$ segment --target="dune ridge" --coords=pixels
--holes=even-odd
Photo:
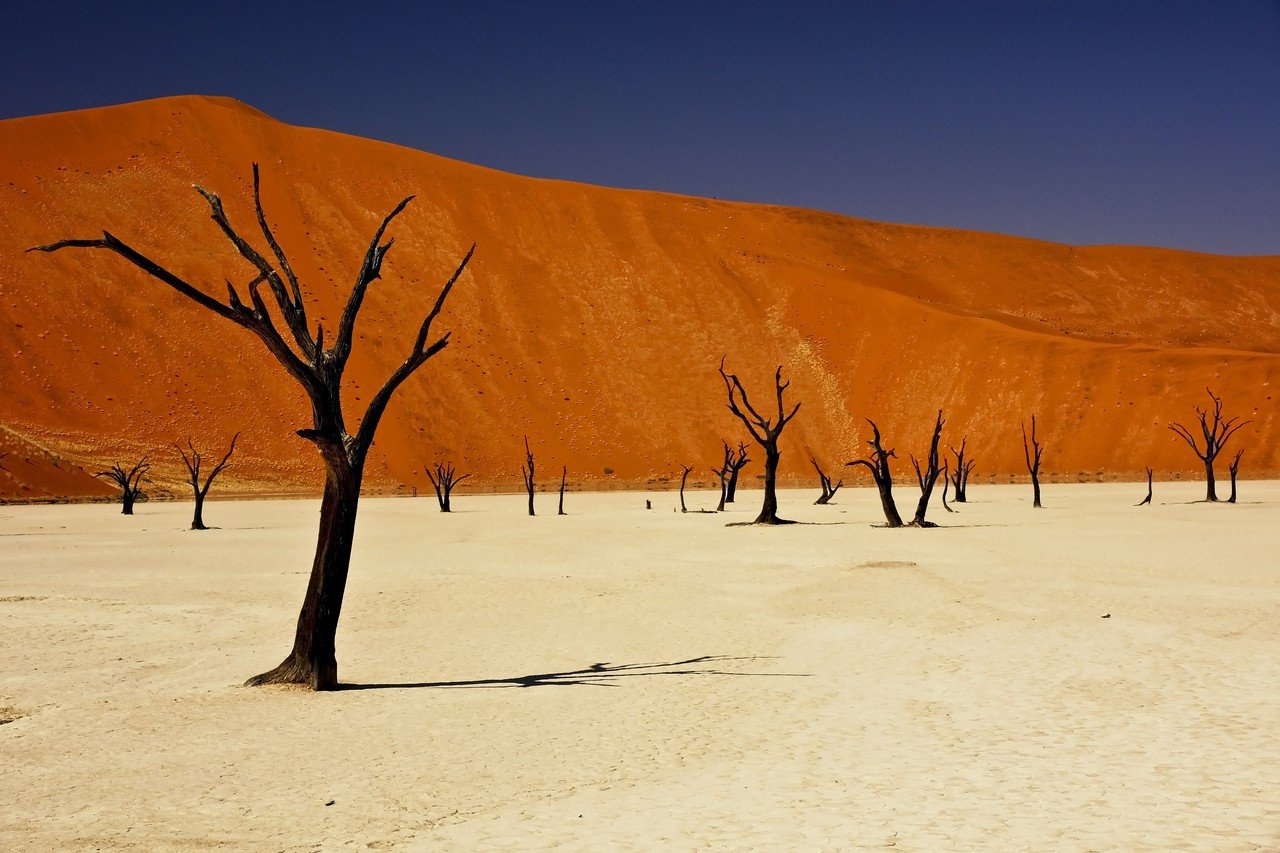
[[[1161,476],[1195,476],[1200,464],[1165,426],[1190,419],[1209,385],[1252,424],[1237,435],[1246,477],[1280,475],[1273,381],[1280,373],[1280,256],[1232,257],[1125,246],[1077,247],[993,234],[874,222],[827,213],[521,177],[389,144],[282,123],[232,99],[190,96],[0,122],[0,345],[9,355],[1,364],[0,427],[81,469],[150,454],[157,490],[183,494],[175,440],[215,449],[240,430],[241,447],[222,485],[239,493],[295,493],[319,486],[315,452],[293,432],[307,423],[306,400],[255,339],[104,253],[23,254],[31,245],[109,230],[213,295],[252,275],[218,232],[191,186],[197,182],[221,194],[233,222],[252,231],[249,163],[261,163],[267,215],[303,284],[311,316],[332,328],[373,228],[402,196],[418,196],[392,230],[397,243],[366,302],[348,375],[348,424],[406,352],[421,315],[473,239],[480,248],[441,317],[454,342],[401,389],[382,424],[365,481],[373,492],[429,491],[423,464],[450,459],[482,489],[516,488],[525,433],[547,477],[567,464],[572,482],[594,488],[651,484],[692,463],[705,483],[722,439],[746,439],[727,410],[715,366],[723,354],[756,397],[768,397],[773,368],[781,363],[803,410],[783,437],[782,482],[809,484],[811,456],[830,469],[861,454],[872,416],[901,458],[924,451],[935,410],[946,409],[948,441],[967,433],[978,480],[1023,475],[1019,421],[1036,412],[1046,444],[1045,470],[1062,479],[1131,477],[1149,465]],[[92,477],[55,477],[42,454],[22,452],[21,475],[0,476],[0,499],[102,494]]]

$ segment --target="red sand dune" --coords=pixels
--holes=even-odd
[[[567,464],[576,483],[638,485],[696,463],[703,481],[724,439],[747,437],[727,410],[716,365],[723,354],[758,400],[768,400],[773,367],[781,363],[803,408],[784,436],[782,475],[789,484],[811,483],[810,454],[833,468],[864,450],[866,416],[878,420],[906,478],[909,452],[922,453],[936,408],[946,409],[948,440],[967,432],[978,478],[1024,474],[1019,422],[1035,412],[1046,444],[1045,470],[1060,477],[1135,476],[1144,466],[1193,476],[1199,464],[1165,425],[1191,418],[1208,385],[1225,398],[1228,412],[1254,419],[1237,437],[1248,477],[1280,474],[1280,430],[1272,381],[1280,377],[1280,256],[1241,258],[1132,247],[1076,247],[990,234],[886,224],[791,208],[725,202],[519,177],[367,139],[285,125],[231,99],[186,97],[0,122],[0,382],[0,423],[14,476],[0,472],[0,497],[101,494],[106,489],[81,471],[150,454],[159,485],[177,490],[182,470],[172,442],[192,437],[200,448],[220,449],[236,430],[244,437],[224,487],[242,492],[316,491],[320,478],[313,448],[293,433],[310,422],[304,397],[252,335],[207,312],[105,252],[22,253],[31,245],[109,230],[214,295],[252,276],[211,222],[193,181],[220,193],[234,222],[251,234],[250,163],[262,165],[265,207],[318,317],[331,329],[375,224],[405,194],[418,197],[393,227],[396,245],[366,302],[348,375],[348,423],[407,350],[421,315],[473,239],[479,250],[441,317],[454,342],[404,386],[383,421],[365,479],[371,490],[429,489],[422,465],[446,458],[491,487],[516,486],[526,432],[548,482]]]

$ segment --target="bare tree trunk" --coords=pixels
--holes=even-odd
[[[943,413],[939,410],[925,467],[923,468],[913,456],[912,461],[921,491],[921,495],[911,525],[918,527],[934,527],[937,525],[925,519],[932,492],[941,472],[938,447],[944,424]]]
[[[564,498],[567,474],[567,466],[564,466],[562,470],[562,479],[559,491],[559,498],[558,515],[566,515],[564,508]]]
[[[765,446],[764,475],[764,496],[761,511],[753,523],[758,524],[777,524],[784,523],[778,516],[778,502],[776,492],[776,483],[777,471],[780,460],[780,453],[775,446]]]
[[[687,479],[693,468],[692,466],[684,466],[682,463],[682,475],[679,493],[681,513],[687,513],[684,497],[684,493]]]
[[[1180,423],[1170,423],[1169,428],[1189,445],[1198,458],[1203,462],[1206,472],[1206,502],[1218,502],[1214,464],[1217,457],[1233,434],[1251,421],[1239,421],[1239,417],[1223,418],[1223,402],[1210,389],[1205,388],[1213,403],[1212,414],[1196,405],[1195,409],[1204,445],[1202,450],[1195,435]]]
[[[190,529],[195,530],[206,530],[208,529],[203,520],[203,508],[205,496],[200,490],[195,491],[193,518]]]
[[[535,496],[535,460],[530,450],[527,436],[525,436],[526,457],[525,466],[522,471],[523,477],[528,499],[528,516],[535,516],[534,498]]]
[[[750,461],[747,448],[744,443],[739,443],[738,448],[737,455],[733,460],[727,487],[726,498],[726,503],[734,503],[740,472]]]
[[[944,463],[942,474],[942,478],[944,483],[944,490],[942,494],[942,502],[945,510],[950,513],[956,512],[948,503],[948,490],[950,483],[949,476],[948,463]]]
[[[134,510],[135,498],[133,494],[127,492],[122,495],[122,515],[134,515]]]
[[[1151,505],[1153,497],[1153,471],[1150,467],[1146,467],[1148,488],[1146,496],[1137,506]]]
[[[821,495],[814,501],[815,505],[827,505],[832,499],[843,484],[842,480],[833,486],[830,478],[821,468],[815,460],[811,459],[811,463],[817,472],[820,480]]]
[[[1214,468],[1214,458],[1207,458],[1203,460],[1206,474],[1206,502],[1217,502],[1219,499],[1216,492],[1216,478]]]
[[[1237,501],[1237,478],[1240,461],[1244,451],[1238,450],[1229,467],[1231,488],[1230,495],[1228,499],[1228,503],[1235,504]]]
[[[1036,415],[1031,415],[1031,429],[1029,443],[1025,423],[1022,427],[1023,434],[1024,456],[1033,487],[1033,508],[1042,508],[1039,476],[1043,446],[1038,443],[1036,432]]]
[[[781,365],[775,372],[775,394],[777,409],[776,417],[765,417],[750,403],[745,389],[736,375],[725,372],[723,357],[718,370],[725,384],[728,397],[728,408],[741,421],[753,438],[765,451],[764,496],[761,511],[753,523],[775,525],[792,523],[777,516],[776,478],[780,455],[778,440],[784,428],[796,415],[800,407],[799,402],[787,413],[784,404],[784,394],[790,384],[781,380]]]
[[[904,525],[892,493],[892,477],[889,460],[896,455],[894,449],[884,450],[880,432],[876,422],[866,419],[873,431],[873,438],[868,441],[871,451],[870,457],[847,462],[846,466],[863,466],[869,471],[877,488],[886,522],[888,528],[898,528]]]

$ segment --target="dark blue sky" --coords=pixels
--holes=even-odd
[[[285,121],[377,138],[523,174],[823,209],[876,219],[988,230],[1074,243],[1132,243],[1241,254],[1280,254],[1280,2],[994,2],[760,3],[738,2],[597,2],[586,3],[306,4],[169,3],[9,4],[0,21],[0,118],[187,93],[233,95]]]

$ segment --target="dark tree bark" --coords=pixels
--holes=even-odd
[[[433,486],[441,513],[451,513],[451,491],[464,480],[473,475],[470,474],[457,476],[454,466],[448,463],[441,463],[437,462],[434,466],[434,472],[429,468],[423,468]]]
[[[1243,449],[1238,449],[1232,461],[1229,466],[1231,489],[1228,502],[1234,504],[1237,502],[1237,479],[1240,461],[1244,451]]]
[[[149,468],[145,457],[131,469],[127,471],[120,465],[113,465],[109,470],[97,473],[93,476],[111,480],[121,489],[122,515],[133,515],[135,501],[144,495],[141,485],[144,474]]]
[[[950,483],[948,467],[949,463],[944,461],[942,474],[942,478],[944,485],[944,490],[942,496],[942,502],[945,510],[950,513],[956,512],[948,503],[948,491]]]
[[[833,486],[831,479],[821,468],[815,460],[811,459],[811,463],[819,475],[821,493],[818,499],[815,500],[815,505],[827,505],[843,485],[842,479]]]
[[[941,471],[938,447],[944,424],[943,413],[939,410],[932,437],[930,449],[924,468],[913,455],[911,459],[921,491],[915,514],[909,526],[922,527],[936,527],[935,523],[926,521],[926,514],[933,490]]]
[[[874,421],[867,420],[873,431],[873,437],[868,443],[872,449],[869,457],[848,462],[846,466],[863,466],[869,471],[878,490],[887,527],[896,528],[904,526],[892,492],[892,476],[888,459],[895,457],[895,450],[883,448],[880,431]]]
[[[679,494],[681,511],[683,513],[687,512],[684,497],[685,488],[688,476],[693,471],[693,466],[686,466],[681,464],[682,470],[682,474]]]
[[[1147,476],[1148,490],[1146,495],[1142,501],[1135,506],[1151,505],[1153,496],[1153,471],[1149,466],[1146,469]]]
[[[959,449],[951,446],[950,451],[956,458],[955,467],[950,474],[954,488],[954,502],[959,503],[967,503],[967,488],[970,474],[976,462],[966,458],[967,433],[963,438]]]
[[[1036,417],[1032,414],[1031,419],[1030,446],[1028,442],[1028,438],[1025,421],[1022,425],[1024,456],[1033,487],[1033,508],[1042,508],[1039,475],[1042,454],[1044,448],[1038,443],[1036,435]]]
[[[725,512],[729,479],[733,471],[733,465],[735,457],[734,453],[727,442],[723,442],[724,446],[724,454],[721,468],[712,468],[711,471],[718,477],[720,485],[720,497],[716,512]]]
[[[777,407],[777,417],[763,417],[751,404],[743,386],[736,375],[724,372],[725,356],[720,363],[719,372],[725,384],[728,397],[728,408],[744,425],[755,441],[763,448],[765,456],[764,485],[764,497],[761,512],[752,524],[784,524],[792,523],[777,516],[776,478],[780,457],[778,440],[785,427],[796,415],[800,407],[799,402],[787,413],[784,404],[784,394],[790,383],[781,381],[781,365],[775,371],[775,395]]]
[[[221,232],[257,273],[245,286],[250,303],[245,305],[236,286],[228,283],[225,303],[183,280],[106,231],[100,239],[67,239],[28,251],[54,252],[66,248],[108,249],[206,309],[254,333],[309,396],[313,423],[297,434],[315,445],[326,470],[316,551],[290,654],[276,668],[248,680],[245,684],[298,683],[319,690],[337,687],[335,638],[345,590],[365,461],[377,428],[391,398],[403,382],[449,343],[449,333],[432,340],[431,329],[453,287],[476,250],[473,244],[442,289],[420,325],[409,353],[369,402],[355,434],[348,433],[341,401],[342,378],[351,350],[356,319],[370,283],[380,278],[385,258],[395,240],[382,241],[386,229],[414,198],[406,197],[382,220],[369,244],[330,345],[327,349],[321,324],[311,333],[298,279],[269,226],[261,203],[258,166],[253,164],[253,199],[258,226],[276,264],[268,260],[233,228],[217,195],[197,186]],[[264,284],[270,292],[274,316],[261,290]]]
[[[748,455],[748,450],[745,443],[739,443],[736,456],[734,457],[727,485],[726,498],[726,503],[731,503],[735,502],[736,490],[738,483],[740,471],[751,461]]]
[[[564,510],[564,498],[567,474],[567,466],[562,466],[562,478],[559,490],[559,494],[558,515],[562,516],[566,514]]]
[[[1218,502],[1214,464],[1217,457],[1233,434],[1251,421],[1240,421],[1238,417],[1223,419],[1223,401],[1209,389],[1205,388],[1213,403],[1212,414],[1197,406],[1195,407],[1204,443],[1202,450],[1195,436],[1184,426],[1176,422],[1169,425],[1170,429],[1187,443],[1205,466],[1206,478],[1206,502]]]
[[[234,451],[239,432],[232,437],[228,451],[218,464],[209,472],[203,486],[200,482],[200,471],[203,461],[201,455],[194,449],[192,442],[188,439],[188,448],[190,455],[179,446],[175,444],[181,455],[189,477],[188,481],[193,489],[195,503],[191,530],[207,530],[203,517],[203,504],[213,481],[227,465]]]
[[[534,457],[529,447],[528,437],[525,436],[526,457],[522,475],[527,494],[528,504],[528,516],[535,516],[534,498],[535,496],[535,462]]]

